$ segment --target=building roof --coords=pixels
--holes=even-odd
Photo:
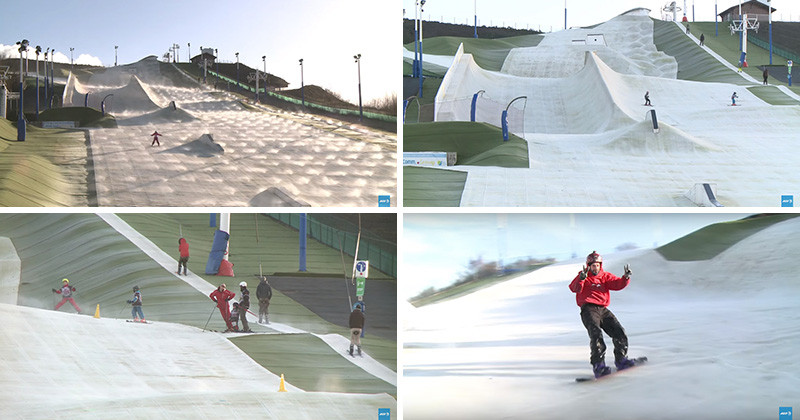
[[[760,0],[749,0],[742,3],[742,6],[749,4],[755,3],[760,6],[763,6],[766,10],[766,8],[771,7],[771,11],[774,12],[778,9],[770,6],[767,2]],[[734,12],[738,12],[739,5],[737,4],[719,13],[718,16],[725,15]]]

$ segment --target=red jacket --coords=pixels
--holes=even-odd
[[[618,277],[610,273],[602,271],[602,266],[600,272],[596,275],[589,271],[585,280],[580,280],[580,274],[570,283],[569,287],[572,292],[576,293],[577,306],[581,307],[586,303],[591,303],[607,307],[610,302],[610,290],[620,290],[626,287],[631,281],[627,278]]]
[[[220,291],[218,288],[217,290],[213,291],[209,296],[217,305],[219,307],[225,306],[226,307],[228,306],[227,302],[234,298],[235,294],[229,290]]]
[[[179,241],[179,247],[180,257],[189,257],[189,248],[188,243],[184,238],[180,238]]]

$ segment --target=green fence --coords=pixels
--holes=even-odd
[[[791,60],[794,62],[800,62],[800,58],[798,55],[778,46],[773,43],[773,55],[777,55]],[[768,42],[758,38],[754,37],[748,37],[748,42],[749,42],[766,50],[769,51],[770,47]]]
[[[336,108],[317,104],[306,101],[305,106],[321,110],[332,113],[337,113],[341,115],[347,115],[360,116],[359,110],[355,110]],[[389,122],[397,122],[396,116],[387,115],[366,111],[362,113],[365,118]],[[271,91],[266,91],[263,89],[259,89],[260,93],[265,93],[270,96],[302,106],[303,102],[302,100],[279,94]],[[208,70],[209,73],[218,78],[239,86],[254,94],[256,89],[246,84],[241,83],[219,74],[211,70]]]
[[[307,236],[333,248],[340,249],[347,255],[354,256],[358,237],[356,233],[349,232],[334,228],[315,220],[313,214],[307,214]],[[379,241],[367,238],[362,234],[359,249],[358,260],[368,260],[371,267],[389,275],[397,279],[397,262],[396,251],[390,251],[379,245]],[[300,221],[300,214],[292,214],[280,213],[266,215],[299,231]]]

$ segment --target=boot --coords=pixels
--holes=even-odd
[[[635,365],[635,361],[627,358],[626,356],[625,358],[619,359],[615,361],[615,364],[617,368],[617,370],[623,370],[634,366]]]
[[[593,371],[596,379],[606,375],[610,374],[611,372],[610,368],[606,366],[604,362],[600,362],[593,365]]]
[[[349,355],[352,356],[353,356],[353,345],[350,345],[349,350]]]
[[[360,357],[362,355],[361,346],[357,346],[357,352]]]

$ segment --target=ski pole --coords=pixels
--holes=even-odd
[[[123,306],[121,310],[118,313],[117,318],[119,318],[119,316],[120,316],[122,312],[127,306]]]
[[[207,326],[210,321],[210,319],[213,315],[215,309],[217,309],[218,308],[214,307],[211,312],[207,321],[203,329],[203,333],[205,331]]]

